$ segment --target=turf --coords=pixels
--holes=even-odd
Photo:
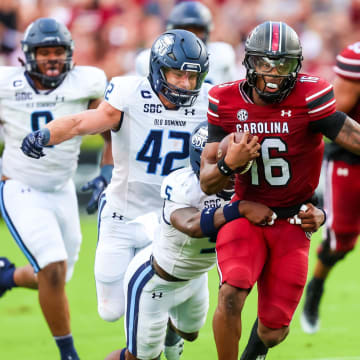
[[[357,324],[360,318],[360,289],[358,277],[360,258],[359,251],[354,251],[331,274],[326,286],[326,293],[321,309],[321,331],[313,336],[302,333],[299,323],[300,304],[292,323],[290,335],[282,344],[270,350],[267,360],[360,360],[360,337]],[[96,217],[82,216],[83,242],[79,260],[76,266],[74,276],[67,286],[71,312],[73,336],[82,360],[103,360],[107,354],[117,348],[123,347],[125,343],[123,327],[123,322],[107,323],[97,316],[95,285],[93,273],[94,256],[96,244]],[[55,360],[59,358],[58,351],[44,320],[37,299],[37,292],[25,289],[13,289],[0,299],[0,359]],[[210,283],[211,305],[206,325],[201,331],[198,340],[193,343],[186,343],[182,360],[201,360],[216,359],[216,350],[212,335],[211,320],[217,300],[218,277],[215,268],[210,274]],[[7,256],[19,266],[26,264],[26,260],[10,236],[4,223],[0,220],[0,231],[1,245],[0,256]],[[243,314],[243,334],[240,344],[240,350],[244,348],[253,322],[256,315],[256,291],[252,291],[246,304]],[[317,243],[320,241],[320,233],[313,235],[309,268],[312,273]]]

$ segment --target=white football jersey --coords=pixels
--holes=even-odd
[[[208,271],[214,266],[216,261],[215,242],[211,242],[208,237],[202,238],[193,238],[181,232],[171,225],[170,220],[171,213],[178,209],[190,207],[195,207],[201,211],[205,208],[213,208],[223,206],[228,202],[216,195],[207,195],[201,190],[199,180],[190,167],[186,168],[177,170],[164,179],[161,189],[161,196],[165,201],[161,226],[160,235],[155,238],[153,242],[153,254],[158,264],[168,273],[181,279],[193,279]]]
[[[210,42],[207,46],[208,51],[209,55],[209,72],[205,80],[213,84],[219,84],[232,81],[238,79],[236,64],[236,57],[235,52],[233,48],[230,44],[223,42]]]
[[[181,107],[175,110],[166,109],[152,88],[150,82],[146,77],[130,76],[112,78],[105,93],[105,101],[122,112],[118,131],[112,131],[112,149],[114,161],[114,167],[111,181],[106,191],[107,202],[122,215],[129,219],[133,219],[145,213],[155,211],[161,212],[162,202],[160,195],[160,189],[163,178],[173,170],[189,165],[189,141],[192,130],[201,122],[207,119],[206,115],[208,103],[207,96],[210,85],[204,84],[197,99],[192,107]]]
[[[102,97],[106,86],[106,77],[103,71],[94,67],[76,66],[68,74],[60,85],[52,90],[39,91],[33,87],[31,80],[21,67],[0,67],[0,119],[3,125],[3,133],[5,144],[3,155],[3,161],[2,174],[8,177],[22,182],[41,191],[55,191],[63,187],[66,182],[72,177],[76,169],[80,149],[81,137],[76,137],[63,143],[53,146],[45,147],[44,152],[47,156],[37,159],[28,158],[20,149],[23,138],[31,132],[39,129],[52,120],[59,117],[83,111],[88,108],[90,100]]]
[[[237,72],[235,51],[230,44],[223,42],[211,42],[207,44],[207,48],[209,55],[209,72],[205,80],[213,85],[236,80],[238,77]],[[151,49],[145,49],[138,54],[135,60],[135,70],[138,75],[143,76],[147,76],[149,72],[149,62]]]

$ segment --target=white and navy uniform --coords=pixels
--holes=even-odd
[[[209,238],[193,238],[181,232],[171,225],[170,217],[173,212],[182,208],[196,208],[200,211],[206,208],[223,206],[227,202],[216,195],[207,195],[201,191],[199,180],[191,168],[187,167],[174,172],[164,179],[161,190],[161,197],[165,200],[160,232],[154,240],[153,244],[137,254],[130,263],[125,276],[124,288],[126,296],[126,312],[125,327],[127,338],[127,348],[136,357],[142,359],[155,359],[163,349],[168,319],[170,318],[175,327],[181,331],[187,333],[197,332],[204,325],[209,305],[209,297],[207,277],[207,272],[216,264],[215,242],[211,242]],[[172,276],[183,281],[167,281],[156,274],[152,266],[152,256],[159,266]]]
[[[128,264],[137,251],[148,245],[153,239],[143,222],[141,215],[155,211],[160,219],[162,204],[160,189],[163,178],[173,170],[189,165],[189,141],[192,130],[201,122],[206,120],[208,84],[204,84],[197,99],[192,107],[183,107],[173,110],[166,109],[152,88],[147,77],[125,76],[112,79],[105,93],[105,101],[122,112],[118,131],[112,131],[112,150],[114,161],[114,167],[111,181],[100,201],[99,208],[99,238],[95,261],[95,273],[98,301],[98,312],[103,319],[113,321],[122,316],[124,312],[123,278]],[[160,223],[154,219],[152,226]]]
[[[0,118],[2,123],[5,146],[3,154],[2,175],[9,179],[0,183],[0,204],[3,217],[12,235],[36,272],[53,262],[67,260],[67,279],[71,278],[74,265],[78,257],[81,239],[77,200],[72,178],[77,167],[81,137],[77,137],[55,146],[44,147],[44,152],[47,156],[37,159],[28,158],[20,149],[23,138],[31,132],[38,130],[53,119],[87,109],[91,100],[103,97],[107,77],[103,71],[94,67],[77,66],[67,74],[64,80],[57,88],[49,90],[37,90],[28,74],[21,67],[0,67]]]
[[[209,55],[209,72],[205,81],[214,84],[219,84],[235,80],[238,78],[236,63],[236,57],[234,49],[230,44],[223,42],[211,42],[207,44],[207,48]],[[135,60],[135,70],[138,75],[146,77],[149,72],[149,65],[151,49],[145,49],[138,54]]]

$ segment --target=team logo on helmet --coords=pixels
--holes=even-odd
[[[205,146],[207,141],[208,133],[207,129],[205,128],[200,128],[197,133],[195,133],[192,137],[192,144],[194,147],[202,150]]]
[[[243,109],[240,109],[237,113],[237,119],[240,121],[246,121],[248,118],[248,114],[247,110]]]
[[[154,49],[156,53],[157,53],[161,56],[163,56],[167,53],[169,52],[169,51],[172,47],[174,43],[174,36],[170,34],[168,34],[159,38],[154,45]]]

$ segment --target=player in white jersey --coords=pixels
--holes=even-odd
[[[80,248],[81,238],[77,201],[74,184],[72,178],[77,166],[81,137],[76,137],[62,144],[47,147],[44,151],[48,156],[39,161],[26,157],[20,149],[22,139],[31,131],[36,131],[55,118],[97,106],[104,92],[106,85],[106,77],[103,71],[93,67],[73,66],[72,61],[73,43],[70,32],[64,25],[50,18],[41,18],[32,23],[26,31],[22,45],[26,60],[25,67],[0,67],[0,117],[3,125],[5,145],[3,156],[2,179],[0,186],[0,206],[3,217],[15,241],[29,261],[30,265],[16,269],[6,258],[0,258],[0,297],[6,291],[16,286],[32,288],[38,288],[40,305],[51,332],[59,347],[61,359],[79,359],[73,344],[70,326],[69,306],[65,290],[65,283],[71,278]]]
[[[167,20],[167,30],[176,29],[184,29],[194,33],[203,40],[207,47],[209,55],[209,72],[206,78],[206,82],[213,84],[217,84],[232,81],[238,77],[236,71],[236,58],[234,50],[230,44],[223,42],[208,42],[209,35],[212,28],[212,16],[209,9],[203,4],[197,1],[186,1],[178,4],[172,9]],[[150,49],[145,49],[139,53],[135,61],[135,69],[136,73],[142,76],[147,76],[149,68]]]
[[[161,197],[164,202],[160,233],[155,236],[153,244],[137,254],[130,263],[125,275],[124,287],[126,295],[126,309],[125,326],[127,338],[127,349],[118,350],[108,355],[107,360],[129,359],[159,359],[165,342],[165,357],[169,360],[179,360],[183,346],[183,339],[193,341],[198,337],[198,332],[205,322],[209,304],[207,273],[216,263],[215,245],[217,229],[226,222],[243,215],[256,224],[273,223],[275,217],[271,209],[263,205],[245,201],[227,205],[231,196],[224,198],[222,194],[208,196],[201,191],[199,180],[201,152],[207,140],[207,121],[198,125],[193,132],[190,143],[190,160],[191,166],[174,171],[164,179],[161,189]],[[244,163],[249,159],[249,154],[243,151]]]
[[[99,211],[99,237],[95,261],[95,273],[99,314],[104,320],[115,321],[124,314],[123,278],[128,264],[137,251],[152,242],[151,236],[142,224],[142,215],[155,210],[160,217],[162,202],[159,196],[162,179],[173,170],[189,164],[189,141],[190,135],[195,126],[206,118],[208,84],[201,86],[208,70],[208,57],[205,45],[193,33],[183,30],[172,30],[161,35],[152,46],[150,77],[125,76],[112,78],[105,93],[105,100],[97,109],[58,119],[48,124],[42,129],[29,135],[23,142],[23,150],[28,156],[42,157],[44,144],[53,145],[82,134],[102,132],[107,129],[112,129],[112,140],[114,167],[111,182],[100,200]]]

